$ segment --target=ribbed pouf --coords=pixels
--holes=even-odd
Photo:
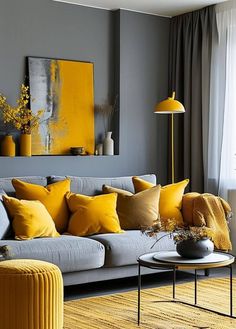
[[[63,284],[61,272],[57,266],[46,262],[34,260],[11,260],[0,262],[0,329],[63,329]]]

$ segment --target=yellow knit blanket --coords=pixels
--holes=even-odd
[[[216,249],[225,250],[231,250],[232,247],[229,235],[229,231],[227,221],[227,216],[231,211],[231,207],[226,201],[219,197],[211,194],[206,193],[202,194],[194,193],[186,193],[183,198],[182,211],[183,217],[185,224],[192,226],[206,226],[212,230],[212,236],[214,243]]]

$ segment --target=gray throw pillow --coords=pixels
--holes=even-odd
[[[2,200],[2,195],[6,195],[5,191],[1,189],[0,190],[0,239],[4,239],[8,237],[9,237],[10,231],[11,224],[10,226],[10,220],[9,218],[6,210]]]

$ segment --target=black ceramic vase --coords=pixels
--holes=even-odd
[[[177,242],[176,246],[176,250],[179,255],[185,258],[195,259],[200,258],[202,258],[209,255],[210,254],[214,251],[214,246],[213,242],[210,239],[206,238],[198,241],[190,240],[185,240]]]

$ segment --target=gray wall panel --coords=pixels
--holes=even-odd
[[[139,168],[148,168],[150,172],[157,173],[158,179],[162,184],[166,183],[167,177],[167,158],[168,136],[168,120],[167,116],[158,116],[153,113],[156,102],[161,100],[166,97],[167,93],[168,65],[166,62],[168,58],[169,19],[150,15],[121,10],[120,15],[120,83],[121,106],[120,149],[124,153],[127,158],[130,158],[130,150],[132,150],[132,160],[134,171],[139,171]]]
[[[120,88],[120,155],[113,157],[64,157],[0,158],[0,177],[27,175],[36,175],[65,174],[85,176],[113,176],[151,173],[157,173],[161,183],[166,183],[167,163],[167,118],[154,116],[153,111],[155,103],[159,100],[167,96],[168,54],[169,19],[155,16],[123,11],[113,12],[60,3],[47,0],[1,0],[0,5],[0,90],[9,97],[9,101],[14,102],[17,96],[20,83],[23,81],[25,70],[25,56],[32,56],[50,57],[90,61],[94,62],[95,84],[95,103],[100,103],[108,98],[112,99]]]

